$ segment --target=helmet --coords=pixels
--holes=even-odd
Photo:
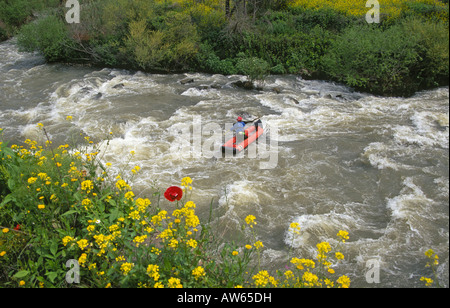
[[[242,121],[243,119],[240,115],[237,119],[237,121]]]

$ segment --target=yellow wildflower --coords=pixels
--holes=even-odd
[[[157,248],[153,247],[152,246],[151,253],[156,253],[154,254],[159,255],[161,252],[162,251]]]
[[[341,238],[342,242],[345,243],[345,241],[349,239],[348,232],[343,230],[340,230],[337,234],[338,237]]]
[[[135,196],[133,192],[132,191],[128,191],[130,192],[125,193],[125,198],[129,200],[132,200],[134,197]]]
[[[83,199],[81,204],[83,205],[86,210],[87,210],[90,205],[92,205],[92,204],[91,200],[86,198],[87,199]]]
[[[109,231],[112,232],[119,230],[120,227],[116,224],[114,224],[109,227]]]
[[[340,284],[340,288],[349,288],[351,282],[350,278],[344,275],[340,277],[339,277],[337,281]]]
[[[75,240],[74,239],[74,238],[70,236],[67,236],[63,238],[62,241],[64,246],[67,246],[67,244]]]
[[[81,188],[82,190],[87,192],[88,194],[93,189],[93,185],[92,181],[88,180],[86,180],[81,183]]]
[[[77,241],[77,243],[80,249],[83,250],[89,245],[89,244],[88,240],[84,239],[80,239],[82,240]]]
[[[118,262],[122,262],[125,261],[125,257],[123,256],[119,256],[114,259]]]
[[[151,220],[151,221],[154,225],[158,225],[159,226],[161,224],[162,220],[166,219],[167,211],[161,210],[158,214],[153,216]]]
[[[437,254],[431,249],[430,249],[425,252],[425,256],[429,259],[429,261],[426,266],[427,267],[432,267],[433,265],[435,266],[439,264],[439,258]]]
[[[138,207],[138,211],[142,213],[144,213],[146,209],[151,203],[149,199],[145,199],[139,198],[135,201],[136,206]]]
[[[87,254],[85,253],[83,253],[78,260],[78,263],[83,266],[84,266],[85,262],[86,264],[87,258]]]
[[[200,221],[198,217],[194,214],[193,215],[193,211],[190,211],[189,215],[186,218],[186,226],[189,227],[196,228],[200,223]]]
[[[192,274],[197,281],[200,277],[202,277],[206,275],[204,268],[203,270],[203,267],[199,266],[193,270],[192,273]]]
[[[251,227],[249,228],[254,228],[252,227],[258,223],[255,221],[256,217],[252,215],[248,215],[245,219],[245,222]]]
[[[257,250],[263,248],[264,246],[262,242],[260,241],[258,241],[254,243],[254,245]]]
[[[130,272],[134,265],[134,263],[130,263],[126,262],[121,265],[120,269],[123,273],[123,275],[127,276],[129,272]]]
[[[299,223],[292,223],[291,222],[289,231],[293,233],[294,234],[300,235],[300,228],[301,230]]]
[[[147,273],[150,277],[154,279],[154,281],[158,281],[158,280],[160,277],[159,271],[159,267],[158,265],[154,265],[150,264],[147,268]]]
[[[138,246],[143,243],[147,237],[147,235],[143,235],[141,236],[136,236],[133,240],[134,243],[136,243],[136,247],[140,247]]]
[[[284,273],[284,274],[287,279],[291,279],[295,277],[294,273],[290,270],[289,270]]]
[[[304,267],[311,268],[315,268],[315,263],[313,260],[307,259],[301,258],[303,259],[296,258],[292,258],[290,262],[298,267],[296,268],[303,271]]]
[[[124,180],[120,179],[116,182],[116,187],[120,190],[131,190],[131,188]]]
[[[425,286],[429,287],[432,286],[432,285],[434,281],[432,279],[425,277],[421,277],[420,281],[424,281],[425,282]]]
[[[336,252],[335,255],[336,259],[339,260],[343,260],[344,259],[344,255],[341,253],[340,252]]]
[[[264,271],[261,271],[252,277],[256,286],[259,287],[265,287],[270,283],[275,286],[277,285],[278,281],[276,281],[274,277],[270,276],[268,272],[266,270],[262,270]]]
[[[193,180],[189,177],[184,177],[181,181],[181,186],[190,189],[188,190],[192,190],[192,185],[191,187],[192,181]]]
[[[183,288],[182,283],[181,285],[181,280],[177,278],[172,277],[168,280],[168,284],[169,288]]]
[[[171,239],[168,245],[170,247],[176,249],[179,243],[176,239]]]
[[[45,209],[45,205],[43,204],[39,204],[38,207],[38,209],[42,210]]]
[[[134,211],[130,212],[130,213],[128,217],[133,219],[135,220],[139,220],[140,218],[140,216],[139,211]]]
[[[318,276],[308,271],[304,272],[304,273],[302,277],[302,281],[304,282],[305,286],[309,287],[320,286],[319,280]]]
[[[194,248],[198,247],[197,246],[197,241],[193,239],[189,239],[186,244],[191,247]]]

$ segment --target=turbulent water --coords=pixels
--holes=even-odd
[[[350,232],[350,238],[342,249],[347,258],[335,268],[337,274],[350,276],[355,287],[420,287],[420,276],[432,276],[423,253],[431,247],[440,257],[438,276],[442,285],[449,286],[449,89],[443,88],[421,92],[410,98],[385,98],[354,92],[343,86],[321,81],[306,81],[296,76],[270,76],[261,90],[248,91],[235,88],[232,83],[245,77],[199,74],[158,75],[111,69],[99,69],[46,63],[39,55],[19,52],[13,41],[0,43],[0,127],[4,128],[4,138],[19,143],[27,138],[45,141],[35,124],[43,122],[55,144],[75,142],[87,134],[96,142],[102,142],[113,132],[109,145],[104,144],[103,160],[126,173],[137,164],[143,169],[133,181],[135,192],[144,195],[152,193],[155,186],[163,189],[170,185],[178,185],[182,177],[189,176],[194,180],[192,198],[196,202],[200,216],[207,219],[211,203],[213,224],[218,235],[229,240],[250,240],[249,235],[241,230],[243,219],[251,214],[257,217],[257,235],[265,245],[261,265],[268,270],[284,269],[291,256],[315,258],[315,245],[322,240],[337,245],[336,234],[341,228]],[[233,123],[237,115],[261,119],[265,127],[271,127],[262,143],[269,153],[242,154],[234,158],[216,155],[220,145],[229,134],[225,125]],[[301,235],[294,238],[288,231],[290,222],[301,223]],[[129,162],[131,150],[136,153]],[[225,137],[216,128],[223,128]],[[203,134],[196,140],[195,132]],[[374,273],[379,265],[379,277]],[[66,122],[68,114],[74,118]]]

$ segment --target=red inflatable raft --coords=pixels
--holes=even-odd
[[[236,136],[235,136],[227,141],[226,143],[222,145],[222,153],[232,153],[234,154],[242,152],[245,149],[252,143],[256,141],[264,132],[264,130],[261,121],[258,121],[251,126],[247,129],[245,131],[248,137],[238,144],[236,144]]]

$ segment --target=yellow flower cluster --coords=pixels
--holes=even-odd
[[[254,284],[258,287],[265,287],[269,285],[271,285],[274,287],[276,287],[278,283],[278,282],[274,277],[270,276],[268,272],[266,270],[262,270],[252,277],[254,281]]]
[[[125,262],[121,264],[120,269],[123,273],[124,276],[128,275],[128,274],[134,266],[134,263],[131,263]]]
[[[332,275],[336,271],[332,268],[333,264],[330,255],[332,248],[329,242],[322,242],[316,245],[317,251],[316,260],[317,258],[317,264],[314,260],[294,257],[289,262],[295,266],[294,271],[290,270],[286,271],[284,274],[285,279],[283,283],[283,287],[325,287],[330,288],[335,286],[335,282],[325,275]],[[336,282],[340,288],[348,288],[351,282],[348,276],[343,275],[338,278]],[[289,232],[296,236],[300,236],[300,227],[298,223],[290,224]],[[337,235],[344,243],[348,237],[348,231],[340,230]],[[334,257],[337,262],[344,260],[344,255],[340,252],[335,252]]]
[[[192,277],[193,275],[196,280],[197,280],[202,277],[206,275],[204,268],[200,266],[199,266],[193,270],[192,273]]]
[[[117,176],[116,179],[117,179],[116,186],[119,191],[126,190],[131,191],[131,188],[127,182],[120,177],[122,176]]]
[[[179,220],[176,222],[178,223],[182,222],[183,218],[185,221],[185,227],[188,228],[195,228],[199,226],[200,225],[200,221],[198,217],[196,216],[195,211],[196,206],[194,202],[190,201],[188,201],[184,206],[183,208],[174,210],[172,214],[172,216]]]
[[[151,264],[149,265],[148,266],[146,271],[149,276],[149,277],[153,278],[155,282],[159,280],[160,276],[159,271],[159,267],[160,266]]]
[[[344,1],[326,0],[292,0],[290,3],[290,7],[301,7],[313,9],[319,9],[330,8],[352,16],[364,16],[370,8],[366,7],[367,0],[348,0]],[[387,16],[390,18],[397,18],[403,11],[408,9],[407,4],[412,1],[406,0],[387,0],[385,1],[379,1],[380,5],[380,13]],[[445,4],[441,1],[435,0],[419,0],[415,2],[433,5],[444,8]]]
[[[427,268],[431,268],[432,271],[435,278],[435,280],[432,279],[427,277],[421,277],[420,281],[421,281],[425,282],[425,286],[430,287],[431,287],[435,282],[437,287],[439,287],[439,283],[437,277],[436,268],[439,264],[439,258],[437,254],[431,249],[430,249],[425,252],[425,256],[426,256],[428,260],[426,266]]]
[[[255,221],[256,217],[252,215],[248,215],[245,219],[245,221],[250,228],[252,228],[258,223]]]
[[[190,177],[186,177],[181,180],[181,186],[186,188],[187,189],[192,190],[192,186],[191,185],[193,181],[192,180]]]

